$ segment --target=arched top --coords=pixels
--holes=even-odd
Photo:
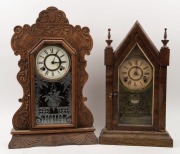
[[[40,12],[39,15],[39,16],[36,21],[36,24],[69,24],[69,22],[67,18],[66,17],[65,13],[63,11],[59,10],[55,7],[48,7],[47,9]]]
[[[54,7],[48,7],[47,9],[40,12],[35,24],[31,25],[31,26],[26,24],[22,27],[17,25],[14,29],[14,34],[12,38],[11,43],[12,48],[14,51],[15,55],[21,55],[23,59],[27,54],[28,53],[32,51],[34,47],[38,45],[39,42],[46,39],[50,40],[61,39],[68,43],[71,47],[75,49],[79,55],[80,61],[85,61],[84,58],[85,55],[89,55],[91,50],[93,46],[93,41],[88,27],[82,27],[78,25],[74,26],[70,24],[64,12]]]

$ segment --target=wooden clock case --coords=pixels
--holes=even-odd
[[[167,43],[168,43],[166,30],[165,28],[164,40],[162,40],[163,45],[159,52],[157,48],[156,48],[143,29],[138,21],[137,21],[132,28],[118,48],[114,52],[111,44],[112,42],[109,28],[108,40],[106,40],[108,45],[105,49],[105,54],[106,76],[106,126],[102,131],[99,138],[99,144],[116,144],[150,146],[156,146],[173,147],[173,141],[169,134],[166,130],[165,126],[166,116],[166,89],[167,67],[169,64],[170,49],[167,47]],[[118,108],[119,104],[118,99],[118,74],[117,76],[118,67],[123,60],[131,50],[135,44],[138,44],[142,49],[155,67],[154,84],[154,108],[152,112],[153,116],[153,122],[151,126],[143,126],[123,125],[119,124],[118,120]]]
[[[31,26],[27,25],[27,24],[22,27],[17,25],[14,29],[14,34],[11,41],[11,46],[14,51],[15,55],[20,55],[20,60],[18,63],[20,70],[17,75],[17,79],[21,85],[23,89],[23,97],[18,101],[21,102],[21,106],[14,115],[13,120],[13,128],[11,132],[12,138],[9,144],[9,149],[18,148],[24,148],[36,146],[51,146],[60,145],[79,144],[77,145],[86,144],[97,144],[97,139],[94,133],[95,130],[93,126],[93,116],[90,110],[86,107],[84,102],[88,99],[82,95],[83,88],[88,78],[87,72],[85,71],[86,65],[85,55],[89,55],[91,50],[93,46],[93,41],[89,33],[90,31],[88,27],[84,27],[82,28],[78,25],[74,26],[70,25],[68,20],[64,12],[54,7],[50,7],[40,12],[39,16],[36,21],[36,23]],[[44,45],[59,45],[63,47],[69,54],[71,58],[72,68],[72,124],[47,125],[41,126],[35,124],[34,111],[33,109],[34,105],[34,75],[33,71],[35,63],[34,54],[38,52]]]

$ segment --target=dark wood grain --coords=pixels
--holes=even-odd
[[[167,67],[169,64],[169,60],[170,50],[167,46],[168,40],[167,39],[167,29],[165,29],[164,39],[162,41],[163,45],[159,52],[158,50],[147,35],[138,21],[137,21],[131,29],[125,38],[120,44],[114,52],[111,46],[112,40],[110,39],[111,35],[108,34],[107,46],[105,49],[105,55],[106,77],[106,127],[102,131],[99,138],[99,144],[120,144],[133,145],[166,146],[173,147],[173,141],[169,134],[167,133],[165,128],[166,116],[166,89]],[[153,65],[155,71],[154,74],[153,107],[153,124],[149,126],[138,125],[119,125],[119,107],[121,100],[119,100],[118,91],[119,91],[118,83],[119,85],[118,76],[118,68],[123,61],[131,51],[131,50],[137,43]],[[126,130],[126,135],[122,135]],[[158,135],[158,137],[154,136]]]
[[[112,41],[111,39],[110,41],[110,28],[109,30],[108,37],[109,39],[107,40],[106,41],[108,45],[105,49],[104,63],[107,67],[106,68],[106,107],[107,105],[106,110],[106,128],[111,129],[112,129],[112,104],[110,103],[112,99],[112,83],[113,73],[112,69],[113,59],[113,49],[111,45]]]
[[[125,131],[113,130],[109,130],[103,129],[105,130],[102,130],[99,140],[100,145],[101,144],[118,145],[123,145],[146,146],[150,146],[167,147],[173,147],[173,141],[168,132],[150,131]]]

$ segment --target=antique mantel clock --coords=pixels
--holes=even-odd
[[[17,78],[23,89],[23,97],[19,100],[22,104],[18,111],[15,114],[13,118],[13,128],[11,132],[12,138],[9,144],[9,148],[23,148],[36,146],[66,145],[71,144],[93,144],[97,143],[97,139],[94,133],[93,122],[93,117],[91,112],[85,105],[86,97],[83,96],[82,90],[88,78],[88,74],[85,70],[86,64],[85,55],[89,55],[93,45],[93,41],[89,33],[90,31],[88,27],[81,28],[79,25],[75,26],[70,25],[64,12],[54,7],[50,7],[40,13],[35,23],[31,26],[27,25],[15,27],[11,43],[13,49],[16,55],[20,55],[21,58],[18,64],[20,68]]]
[[[99,140],[100,144],[117,144],[132,145],[155,146],[162,146],[173,147],[173,141],[165,128],[166,104],[166,87],[167,67],[169,64],[169,58],[170,50],[167,46],[168,41],[166,29],[165,28],[164,40],[162,40],[163,46],[159,52],[146,34],[141,26],[137,21],[123,41],[114,52],[111,46],[112,40],[110,40],[110,28],[109,30],[107,44],[105,51],[106,79],[106,126],[102,131]]]

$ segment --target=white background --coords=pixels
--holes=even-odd
[[[161,154],[180,154],[180,101],[180,92],[179,88],[180,84],[180,28],[180,0],[94,0],[12,0],[0,0],[0,153],[3,154],[37,154],[41,153],[45,154],[68,153],[80,153],[78,154],[91,153],[96,154],[102,153],[104,154],[133,153],[152,154],[150,153]],[[88,97],[87,105],[91,110],[94,116],[94,125],[96,129],[96,135],[98,136],[105,123],[105,77],[104,54],[104,49],[106,45],[105,41],[107,38],[107,29],[112,28],[112,37],[113,41],[112,45],[115,50],[116,48],[136,21],[137,19],[158,49],[162,46],[161,39],[163,38],[164,28],[168,28],[168,38],[170,41],[168,45],[171,50],[170,65],[168,69],[167,100],[167,129],[174,140],[174,148],[122,146],[98,145],[70,146],[48,147],[38,147],[26,149],[22,149],[8,150],[8,144],[11,138],[10,132],[12,127],[12,116],[20,106],[18,99],[22,97],[22,89],[16,78],[19,68],[17,64],[20,56],[15,56],[11,48],[10,44],[13,33],[13,28],[17,25],[22,25],[27,24],[32,25],[35,21],[40,11],[44,10],[50,6],[54,6],[65,12],[67,17],[72,25],[88,26],[90,29],[90,33],[94,41],[94,45],[90,56],[86,57],[88,64],[86,69],[89,75],[89,79],[84,89],[84,96]]]

